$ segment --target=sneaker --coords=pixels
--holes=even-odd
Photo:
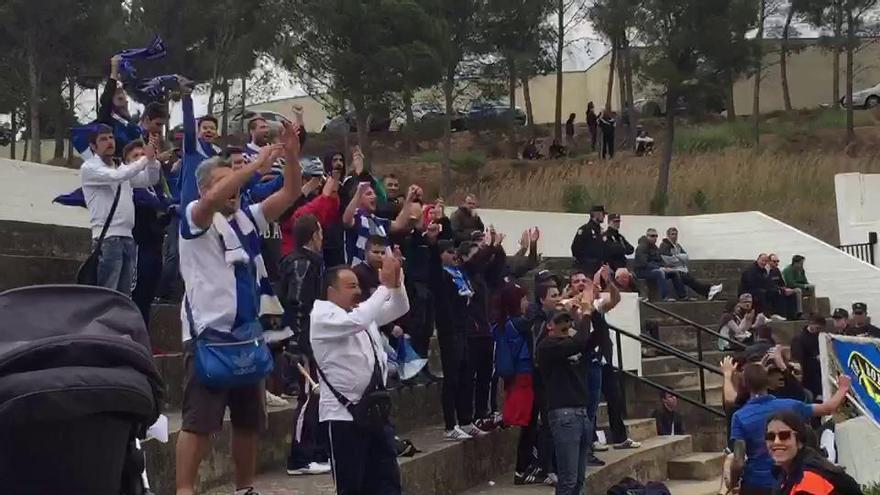
[[[697,297],[696,297],[690,296],[692,297],[687,297],[686,300],[690,302],[695,302],[699,300]]]
[[[539,484],[543,483],[543,476],[539,480],[540,472],[537,468],[530,468],[523,472],[514,472],[514,484],[517,485],[535,484]]]
[[[457,426],[450,430],[445,431],[445,439],[449,441],[461,441],[471,439],[472,437],[458,426]]]
[[[236,489],[234,493],[234,495],[260,495],[260,493],[253,488],[255,487],[245,487],[247,488]]]
[[[494,416],[489,417],[484,419],[476,420],[473,424],[479,429],[484,432],[492,431],[501,426],[501,423],[497,422]]]
[[[723,284],[719,283],[719,284],[714,285],[710,288],[707,299],[711,302],[718,294],[722,293],[723,289]]]
[[[557,473],[548,473],[544,481],[544,484],[548,486],[556,486],[558,482],[558,478],[556,474]]]
[[[487,435],[489,433],[474,425],[473,423],[459,427],[462,431],[471,437],[478,437]]]
[[[288,401],[280,397],[275,395],[268,391],[266,391],[266,405],[270,407],[284,407],[289,405]]]
[[[786,318],[782,316],[777,314],[774,314],[770,316],[770,319],[773,321],[786,321]]]
[[[287,474],[291,476],[310,475],[316,475],[327,474],[331,472],[331,467],[329,463],[310,462],[307,466],[297,469],[287,469]]]
[[[592,445],[592,448],[594,452],[604,452],[609,450],[609,446],[605,443],[602,443],[598,441],[594,441]]]
[[[673,298],[667,298],[663,301],[668,302],[677,302],[677,299]]]
[[[641,443],[633,440],[631,438],[627,438],[625,441],[615,445],[614,448],[617,449],[636,449],[641,447]]]
[[[589,455],[587,459],[587,464],[590,466],[604,466],[606,463],[597,457],[593,454],[589,454]]]

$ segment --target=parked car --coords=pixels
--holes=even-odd
[[[446,114],[445,110],[442,105],[435,102],[420,102],[413,105],[412,110],[415,123],[428,122],[437,119],[445,118]],[[455,109],[451,121],[451,129],[454,131],[459,131],[464,129],[464,113]],[[400,129],[404,127],[406,118],[402,113],[394,118],[394,125],[396,129]]]
[[[323,126],[321,132],[335,132],[337,133],[344,132],[347,126],[349,132],[357,132],[357,122],[354,110],[334,116],[326,121]],[[370,127],[369,132],[379,132],[388,131],[391,125],[391,117],[386,111],[383,115],[369,115],[368,122]]]
[[[853,107],[858,107],[866,109],[877,107],[880,103],[880,83],[870,88],[858,91],[853,93]],[[844,95],[840,100],[841,106],[846,107],[846,96]]]
[[[477,128],[492,120],[500,121],[501,120],[509,119],[518,125],[525,125],[527,120],[525,114],[518,106],[511,110],[509,104],[498,101],[483,101],[477,100],[470,103],[464,119],[465,127],[469,129]]]
[[[290,119],[279,113],[271,111],[256,111],[246,110],[243,114],[240,111],[233,115],[228,124],[229,133],[237,133],[240,128],[247,132],[247,126],[250,120],[257,117],[265,119],[271,130],[276,135],[280,134],[284,122],[291,123]],[[244,124],[242,127],[242,119]]]

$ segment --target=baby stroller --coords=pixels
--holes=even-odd
[[[25,287],[0,293],[0,458],[0,492],[21,495],[143,495],[142,475],[144,460],[134,443],[158,417],[163,385],[151,353],[149,339],[141,316],[133,302],[118,292],[98,287],[58,285]]]

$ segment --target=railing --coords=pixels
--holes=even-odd
[[[878,236],[876,232],[868,232],[868,243],[859,243],[836,246],[841,250],[850,255],[875,266],[874,246],[878,244]]]
[[[702,372],[707,371],[717,374],[722,375],[720,368],[703,362],[701,358],[696,358],[678,349],[649,336],[626,331],[609,324],[608,328],[616,333],[617,360],[618,364],[617,370],[633,379],[659,390],[669,393],[686,402],[712,414],[721,417],[725,416],[724,412],[708,405],[706,399],[705,383]],[[662,351],[697,367],[700,378],[700,402],[685,395],[622,368],[623,358],[621,336],[625,336]],[[626,403],[624,386],[621,379],[619,386],[624,405]]]

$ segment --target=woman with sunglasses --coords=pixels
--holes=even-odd
[[[796,495],[800,494],[821,495],[862,495],[860,485],[840,467],[833,464],[823,457],[814,447],[815,439],[805,422],[798,414],[792,411],[782,411],[774,414],[768,419],[765,438],[767,449],[775,464],[774,472],[780,482],[779,495]]]

